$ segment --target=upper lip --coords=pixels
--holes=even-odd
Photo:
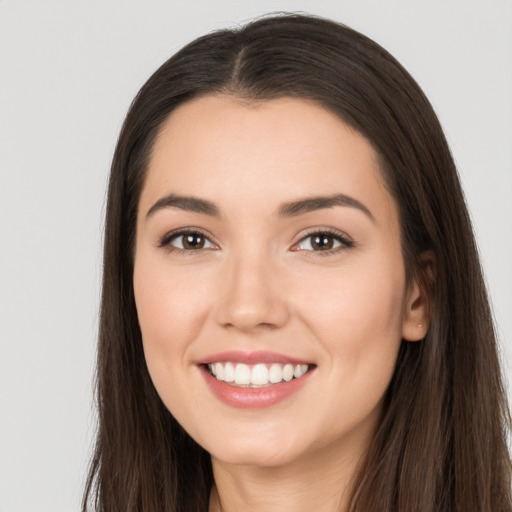
[[[210,355],[198,361],[198,365],[220,362],[229,362],[250,364],[265,363],[278,363],[285,364],[289,363],[299,365],[312,364],[312,362],[310,361],[282,354],[269,351],[243,351],[231,350]]]

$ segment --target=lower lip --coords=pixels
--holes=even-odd
[[[229,406],[244,409],[259,409],[272,406],[284,400],[301,389],[308,380],[313,370],[309,370],[305,375],[287,382],[283,382],[259,388],[253,388],[235,387],[217,379],[209,373],[206,367],[202,366],[201,370],[209,388],[218,399]]]

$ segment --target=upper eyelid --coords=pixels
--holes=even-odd
[[[354,240],[346,233],[340,230],[333,228],[328,228],[314,227],[316,228],[311,228],[304,233],[304,232],[297,236],[297,241],[292,245],[295,245],[306,238],[316,234],[327,234],[335,238],[337,238],[346,243],[347,242],[354,243]]]

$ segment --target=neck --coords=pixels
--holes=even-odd
[[[361,450],[353,450],[340,456],[340,452],[329,447],[324,450],[316,453],[314,457],[304,456],[301,460],[279,467],[259,467],[228,464],[213,457],[212,462],[215,482],[211,495],[209,512],[274,512],[286,510],[297,512],[346,512],[350,498],[351,482],[356,471]]]

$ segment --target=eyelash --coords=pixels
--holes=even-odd
[[[314,229],[302,237],[299,241],[292,246],[292,251],[300,251],[314,257],[319,256],[326,256],[354,247],[354,242],[343,233],[332,228]],[[197,249],[184,249],[172,246],[172,242],[182,236],[189,235],[202,237],[211,244],[216,246],[204,232],[196,228],[183,228],[165,234],[159,241],[158,247],[163,248],[170,252],[176,251],[190,255],[200,252],[203,248]],[[299,249],[294,249],[309,238],[315,236],[323,236],[327,238],[331,238],[340,243],[340,246],[327,250],[318,251]]]

